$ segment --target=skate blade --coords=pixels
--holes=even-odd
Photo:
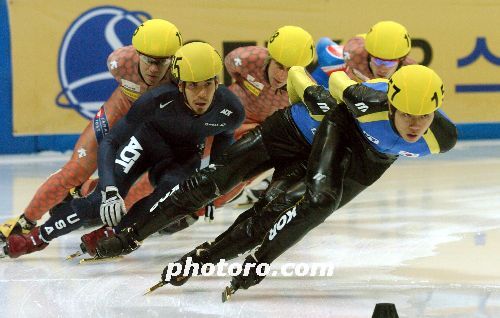
[[[80,264],[99,263],[103,262],[116,261],[120,260],[124,257],[122,256],[116,256],[112,257],[101,257],[85,258],[80,260],[79,263]]]
[[[230,300],[232,295],[236,292],[235,291],[232,287],[229,286],[228,285],[222,293],[222,302],[224,303],[229,300]]]
[[[145,296],[152,293],[153,292],[157,289],[165,285],[166,283],[162,281],[159,282],[153,286],[149,288],[147,292],[142,295]]]
[[[66,257],[65,260],[70,260],[72,259],[80,256],[84,254],[80,251],[78,251]]]

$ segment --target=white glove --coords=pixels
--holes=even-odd
[[[126,212],[126,209],[124,201],[120,195],[117,188],[114,186],[107,186],[105,191],[101,191],[102,195],[102,202],[100,206],[100,216],[103,223],[109,226],[116,226],[120,221],[122,217]]]

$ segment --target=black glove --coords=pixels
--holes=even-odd
[[[328,90],[326,90],[321,86],[310,86],[305,89],[304,94],[304,102],[310,114],[316,116],[321,116],[323,115],[334,106],[337,105],[336,101],[330,94]]]

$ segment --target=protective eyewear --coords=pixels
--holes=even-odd
[[[168,65],[171,61],[171,57],[163,58],[153,58],[143,54],[139,53],[140,60],[144,62],[146,64],[151,65],[151,64],[163,66]]]
[[[371,59],[375,66],[380,67],[382,66],[387,68],[391,68],[398,65],[399,63],[399,59],[391,60],[386,60],[378,58],[372,56]]]

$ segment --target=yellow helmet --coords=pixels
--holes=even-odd
[[[368,53],[373,56],[381,59],[390,60],[401,58],[407,55],[411,48],[411,39],[405,27],[398,23],[391,21],[382,21],[374,25],[366,35],[365,40],[365,47]]]
[[[304,67],[311,63],[314,57],[315,46],[313,38],[308,32],[301,28],[296,26],[283,26],[276,31],[270,38],[267,46],[270,56],[275,60],[286,67],[299,66]]]
[[[387,95],[389,102],[396,108],[402,112],[414,115],[423,115],[432,113],[441,106],[444,95],[444,87],[441,78],[430,68],[420,65],[408,65],[401,68],[395,72],[389,80],[389,85]]]
[[[207,43],[201,42],[191,42],[181,47],[175,54],[173,60],[172,73],[174,77],[180,81],[198,82],[207,80],[213,78],[221,72],[222,68],[222,60],[220,55],[212,46]]]
[[[151,19],[138,26],[133,35],[132,40],[132,44],[137,51],[145,55],[162,58],[171,56],[182,46],[182,38],[176,26],[166,20],[158,19]]]

